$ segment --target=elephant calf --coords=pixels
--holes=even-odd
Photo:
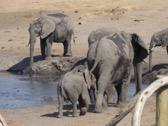
[[[87,111],[90,98],[88,89],[89,91],[93,86],[95,89],[96,82],[93,75],[89,73],[90,72],[86,69],[80,68],[82,67],[78,67],[76,68],[75,68],[71,71],[65,74],[58,88],[58,92],[59,110],[59,114],[58,116],[59,118],[62,117],[63,113],[63,111],[62,113],[64,99],[70,100],[73,105],[73,115],[75,118],[78,114],[77,113],[77,102],[79,102],[80,110],[80,115],[85,115]]]

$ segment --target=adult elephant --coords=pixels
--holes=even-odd
[[[151,38],[151,40],[149,50],[149,70],[152,71],[152,49],[155,47],[159,46],[166,47],[167,51],[167,55],[168,53],[168,28],[166,29],[165,29],[161,31],[154,34],[153,35]]]
[[[95,112],[102,112],[102,105],[104,92],[106,91],[108,86],[111,84],[115,84],[118,96],[118,104],[120,101],[121,105],[123,104],[126,99],[126,92],[129,82],[130,84],[131,72],[134,65],[137,87],[136,93],[140,90],[141,76],[141,62],[147,57],[148,53],[148,52],[144,43],[140,37],[136,34],[135,33],[131,34],[129,33],[112,30],[111,29],[111,33],[109,33],[109,29],[106,35],[101,33],[100,31],[106,31],[106,29],[98,29],[99,32],[94,31],[90,34],[89,38],[89,48],[87,56],[88,60],[88,64],[90,71],[94,73],[97,80],[97,85],[98,91],[95,109]],[[91,39],[90,36],[94,36],[95,40],[95,41],[90,42]]]
[[[64,14],[60,13],[55,13],[57,14],[51,14],[42,16],[37,19],[31,23],[29,28],[30,38],[29,42],[30,46],[30,64],[31,66],[33,62],[34,44],[35,46],[36,37],[40,37],[41,53],[42,56],[45,57],[50,58],[51,56],[51,51],[52,43],[55,42],[59,42],[63,43],[64,49],[64,56],[70,56],[72,55],[71,48],[71,39],[74,32],[71,22],[68,16]]]

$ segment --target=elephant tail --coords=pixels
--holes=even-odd
[[[65,98],[66,100],[67,98],[67,97],[66,93],[63,88],[62,85],[58,85],[57,90],[58,96],[61,96]]]
[[[62,84],[63,82],[63,81],[62,79],[59,85],[58,83],[57,90],[58,96],[61,96],[65,98],[66,100],[67,98],[67,96]]]

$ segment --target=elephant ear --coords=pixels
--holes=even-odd
[[[42,25],[41,36],[42,39],[47,37],[47,36],[53,32],[54,32],[55,28],[55,23],[50,19],[44,19],[41,21]]]
[[[147,49],[145,44],[141,38],[135,33],[133,33],[131,37],[132,37],[131,43],[132,43],[133,48],[134,52],[134,56],[133,63],[134,65],[143,61],[148,55],[148,49]]]
[[[89,70],[85,69],[83,73],[84,78],[88,88],[89,90],[91,87],[91,82],[92,84],[91,78],[89,72]]]

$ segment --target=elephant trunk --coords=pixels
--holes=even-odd
[[[32,68],[33,61],[34,47],[36,39],[36,36],[35,31],[32,24],[30,24],[29,32],[30,34],[29,45],[30,43],[30,65]]]
[[[153,71],[152,70],[152,51],[153,50],[149,49],[149,72]]]
[[[152,70],[152,53],[153,43],[151,41],[149,49],[149,72],[153,71]]]

